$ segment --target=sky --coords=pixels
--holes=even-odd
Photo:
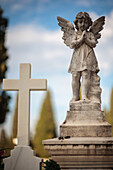
[[[58,25],[57,16],[60,16],[68,20],[73,23],[74,19],[78,12],[84,11],[89,13],[93,21],[99,17],[104,15],[106,19],[105,23],[104,30],[101,32],[102,36],[97,45],[95,49],[96,56],[98,61],[100,70],[99,75],[101,77],[102,99],[102,109],[105,107],[109,108],[110,91],[113,86],[113,0],[97,0],[93,1],[87,0],[25,0],[1,0],[0,3],[1,7],[5,10],[3,16],[9,18],[9,23],[6,34],[6,46],[8,49],[9,60],[8,61],[8,71],[6,77],[9,79],[15,79],[19,78],[19,67],[20,63],[31,63],[31,78],[43,78],[47,79],[48,89],[50,89],[52,97],[52,102],[55,115],[55,119],[57,130],[59,129],[59,125],[65,120],[66,114],[69,109],[69,103],[72,97],[71,80],[71,74],[68,73],[68,69],[72,55],[73,50],[66,46],[63,42],[62,37],[62,33]],[[45,92],[41,92],[31,92],[30,105],[30,122],[31,134],[34,134],[35,130],[35,126],[38,119],[42,103],[45,96]],[[8,128],[7,132],[9,135],[11,131],[12,121],[16,99],[16,92],[8,92],[12,97],[10,104],[10,113],[7,115],[5,124],[0,127]]]

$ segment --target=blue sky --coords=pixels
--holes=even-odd
[[[31,73],[32,78],[46,78],[48,81],[48,88],[51,89],[56,123],[57,127],[65,120],[66,113],[69,108],[69,102],[72,96],[71,85],[71,74],[67,73],[72,54],[72,50],[65,46],[62,39],[62,33],[57,23],[58,23],[56,17],[59,16],[63,17],[73,23],[73,19],[74,20],[77,13],[81,11],[85,11],[89,13],[94,20],[103,15],[106,17],[106,23],[102,32],[102,36],[99,43],[95,49],[96,56],[98,60],[100,69],[101,82],[102,94],[102,109],[104,106],[109,107],[109,100],[111,88],[113,87],[113,33],[113,0],[96,0],[94,1],[88,0],[26,0],[1,0],[0,3],[4,11],[4,16],[9,18],[9,25],[7,30],[6,41],[6,45],[8,49],[9,60],[8,63],[9,69],[7,73],[7,78],[19,78],[19,64],[24,62],[31,63],[32,66]],[[34,128],[37,120],[39,116],[39,113],[42,101],[45,95],[45,92],[31,92],[31,130],[33,134]],[[11,110],[10,114],[7,117],[7,121],[3,127],[10,126],[8,133],[10,132],[15,103],[16,93],[10,91],[10,95],[12,95],[12,99],[10,104]]]

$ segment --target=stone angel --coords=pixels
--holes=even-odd
[[[59,23],[58,24],[61,28],[61,29],[64,33],[62,39],[63,39],[65,44],[71,48],[74,49],[71,61],[68,72],[73,74],[72,75],[72,85],[73,97],[71,101],[76,101],[80,100],[80,84],[81,86],[81,94],[82,100],[86,100],[88,101],[90,100],[100,102],[100,96],[101,90],[99,86],[100,86],[100,80],[99,76],[96,75],[99,71],[98,63],[94,52],[93,48],[95,48],[99,38],[101,37],[100,31],[103,29],[103,26],[105,22],[105,17],[103,16],[99,18],[93,22],[88,13],[84,12],[79,12],[75,18],[74,22],[75,26],[69,21],[63,18],[59,17],[57,17],[57,19]],[[82,79],[81,84],[80,81],[81,77]]]

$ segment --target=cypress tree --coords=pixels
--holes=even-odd
[[[0,149],[7,149],[5,148],[9,149],[5,151],[5,155],[9,155],[10,153],[11,148],[12,149],[11,141],[7,135],[4,128],[3,130],[2,128],[0,136]]]
[[[110,102],[110,113],[111,121],[113,124],[113,87],[111,91]]]
[[[105,108],[104,112],[105,111],[106,120],[108,121],[108,124],[109,122],[112,126],[112,137],[113,135],[113,89],[112,87],[110,98],[110,107],[108,111],[107,112]]]
[[[6,148],[8,143],[8,138],[4,129],[1,130],[0,142],[0,146],[1,150],[2,148]]]
[[[112,137],[113,135],[113,87],[111,91],[110,102],[110,111],[109,109],[110,122],[109,122],[112,126]]]
[[[16,99],[16,103],[15,107],[13,120],[12,129],[12,133],[11,137],[13,138],[17,138],[17,132],[18,118],[18,93]]]
[[[56,137],[56,132],[54,120],[54,116],[51,100],[50,91],[47,91],[46,96],[42,105],[42,108],[41,109],[39,121],[37,122],[35,135],[33,141],[34,148],[38,156],[43,157],[49,157],[48,151],[44,150],[44,146],[42,144],[42,140],[49,139]]]
[[[109,112],[106,108],[105,106],[104,109],[105,117],[108,123],[109,121],[110,123],[110,119]]]
[[[6,115],[9,110],[8,103],[10,99],[10,95],[9,97],[6,92],[2,90],[2,86],[3,78],[5,78],[7,69],[7,63],[6,63],[8,58],[7,54],[7,50],[5,46],[5,35],[6,29],[8,25],[8,20],[9,19],[5,18],[2,17],[3,11],[0,6],[0,123],[3,123],[5,120]]]

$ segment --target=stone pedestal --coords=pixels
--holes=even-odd
[[[52,155],[52,159],[57,162],[62,170],[77,170],[75,169],[84,170],[95,170],[93,169],[102,170],[112,170],[113,168],[113,138],[111,137],[72,137],[68,139],[59,140],[58,138],[54,139],[48,140],[43,141],[44,146],[46,150],[48,150],[51,155]]]
[[[112,135],[112,126],[105,120],[105,116],[103,111],[101,111],[101,107],[100,103],[96,103],[89,101],[84,101],[80,100],[72,103],[71,101],[70,104],[70,110],[68,111],[67,112],[66,120],[64,122],[60,127],[60,136],[63,137],[67,136],[74,137],[111,137]]]
[[[112,130],[112,126],[106,122],[104,113],[105,112],[101,111],[101,107],[100,103],[97,103],[89,101],[84,101],[80,100],[75,102],[70,102],[70,109],[67,113],[66,119],[60,127],[60,137],[55,139],[47,140],[43,141],[44,146],[49,152],[52,156],[52,159],[57,162],[60,166],[62,170],[73,169],[73,170],[78,169],[91,169],[91,170],[95,169],[104,170],[102,169],[111,170],[113,169],[113,145]]]
[[[63,137],[67,136],[74,137],[111,137],[112,135],[112,126],[105,120],[105,116],[103,111],[101,111],[101,108],[100,103],[96,103],[88,101],[83,101],[81,100],[76,102],[70,103],[70,110],[68,111],[67,112],[66,120],[64,122],[60,127],[60,136]]]
[[[40,170],[40,163],[43,161],[39,158],[34,156],[36,155],[35,154],[33,150],[28,146],[18,146],[14,148],[15,149],[11,151],[11,156],[7,158],[4,159],[4,166],[5,164],[4,170]]]

